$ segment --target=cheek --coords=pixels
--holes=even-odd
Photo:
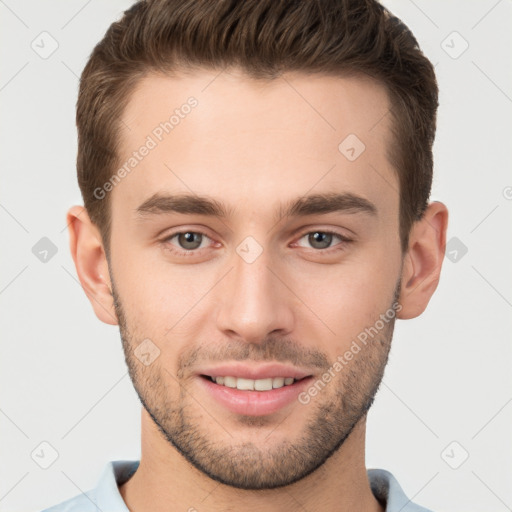
[[[331,339],[335,346],[344,347],[362,331],[375,323],[379,316],[389,309],[393,301],[393,296],[400,272],[400,260],[397,254],[393,257],[387,250],[375,248],[370,257],[356,256],[345,264],[327,267],[301,280],[299,296],[305,297],[304,302],[321,320],[319,329],[324,329],[327,339]],[[308,314],[308,318],[317,319]]]
[[[127,319],[128,327],[135,343],[140,339],[149,338],[156,342],[163,352],[168,353],[171,346],[173,353],[179,351],[189,338],[197,338],[198,331],[204,324],[201,319],[209,305],[209,292],[215,285],[221,275],[216,269],[207,265],[170,265],[158,251],[153,249],[121,258],[114,264],[116,285]]]

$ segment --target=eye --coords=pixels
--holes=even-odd
[[[181,232],[177,232],[164,239],[163,242],[171,251],[180,254],[199,252],[196,250],[204,247],[203,242],[210,239],[206,234],[200,232],[188,231],[183,231]],[[176,243],[171,242],[176,238]],[[169,243],[173,247],[169,248]]]
[[[313,248],[319,250],[324,250],[329,249],[334,246],[331,245],[335,238],[341,241],[333,247],[341,246],[340,249],[344,248],[345,245],[351,241],[351,240],[344,236],[336,232],[327,230],[318,230],[316,231],[312,231],[302,234],[299,240],[302,240],[303,238],[307,238],[307,243]],[[299,243],[298,246],[305,247]]]
[[[214,242],[205,233],[189,230],[172,233],[162,241],[166,250],[179,256],[192,256],[201,252],[200,250],[209,246],[208,242]],[[307,248],[307,246],[301,244],[301,240],[305,239],[310,246],[315,252],[328,253],[345,249],[347,244],[353,241],[336,231],[327,230],[306,231],[300,236],[298,241],[294,245]],[[338,243],[333,245],[333,240],[339,239]]]

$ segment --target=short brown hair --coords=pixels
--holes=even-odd
[[[273,80],[286,70],[345,76],[356,73],[369,75],[384,85],[390,98],[393,140],[388,149],[388,158],[398,174],[400,201],[400,234],[402,250],[406,250],[412,222],[420,219],[427,206],[431,188],[433,165],[432,147],[435,135],[438,89],[433,66],[421,51],[413,34],[402,22],[375,0],[148,0],[137,2],[109,27],[104,37],[95,47],[81,75],[76,118],[78,133],[77,174],[85,206],[93,223],[99,227],[108,257],[110,240],[111,212],[109,197],[99,200],[94,192],[112,176],[120,159],[118,153],[121,116],[138,81],[151,71],[167,73],[186,68],[222,69],[228,66],[237,66],[253,78]]]

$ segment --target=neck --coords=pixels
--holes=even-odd
[[[187,462],[183,457],[161,434],[143,407],[142,410],[142,437],[140,466],[128,482],[120,486],[120,493],[131,512],[166,512],[170,509],[194,512],[204,510],[218,512],[230,509],[242,509],[247,512],[294,512],[298,509],[327,512],[385,512],[383,508],[371,492],[364,462],[366,416],[357,424],[343,444],[321,467],[303,479],[288,486],[275,489],[254,491],[237,489],[212,480]]]

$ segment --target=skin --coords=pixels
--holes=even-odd
[[[296,401],[273,414],[255,417],[235,414],[220,406],[198,383],[197,369],[210,361],[291,361],[318,378],[350,347],[353,340],[398,301],[397,319],[414,318],[423,312],[437,286],[443,261],[448,213],[442,202],[431,202],[422,220],[413,224],[407,253],[400,252],[398,179],[385,154],[391,138],[388,96],[381,85],[363,77],[334,77],[289,73],[272,82],[255,81],[234,68],[220,73],[203,70],[171,77],[148,75],[136,88],[122,117],[128,128],[121,132],[120,161],[125,161],[161,121],[193,95],[199,103],[110,193],[112,213],[111,256],[108,262],[98,229],[80,205],[68,211],[71,250],[80,281],[100,321],[119,326],[131,378],[143,404],[140,469],[119,489],[130,511],[199,510],[291,511],[301,507],[309,511],[383,511],[369,488],[364,459],[366,415],[382,377],[391,343],[394,318],[307,405]],[[278,206],[309,193],[353,193],[375,204],[376,215],[354,210],[298,217],[275,217]],[[227,205],[229,216],[221,218],[195,214],[170,213],[154,215],[137,215],[136,208],[156,192],[203,194]],[[349,133],[357,134],[367,148],[353,163],[337,147]],[[201,246],[185,256],[170,251],[186,251],[178,237],[168,238],[178,231],[206,233]],[[148,337],[160,349],[159,356],[147,367],[135,357],[133,350]],[[250,235],[263,250],[255,262],[247,263],[236,251],[237,246]],[[346,243],[336,237],[322,249],[308,234],[330,229],[352,240]]]

